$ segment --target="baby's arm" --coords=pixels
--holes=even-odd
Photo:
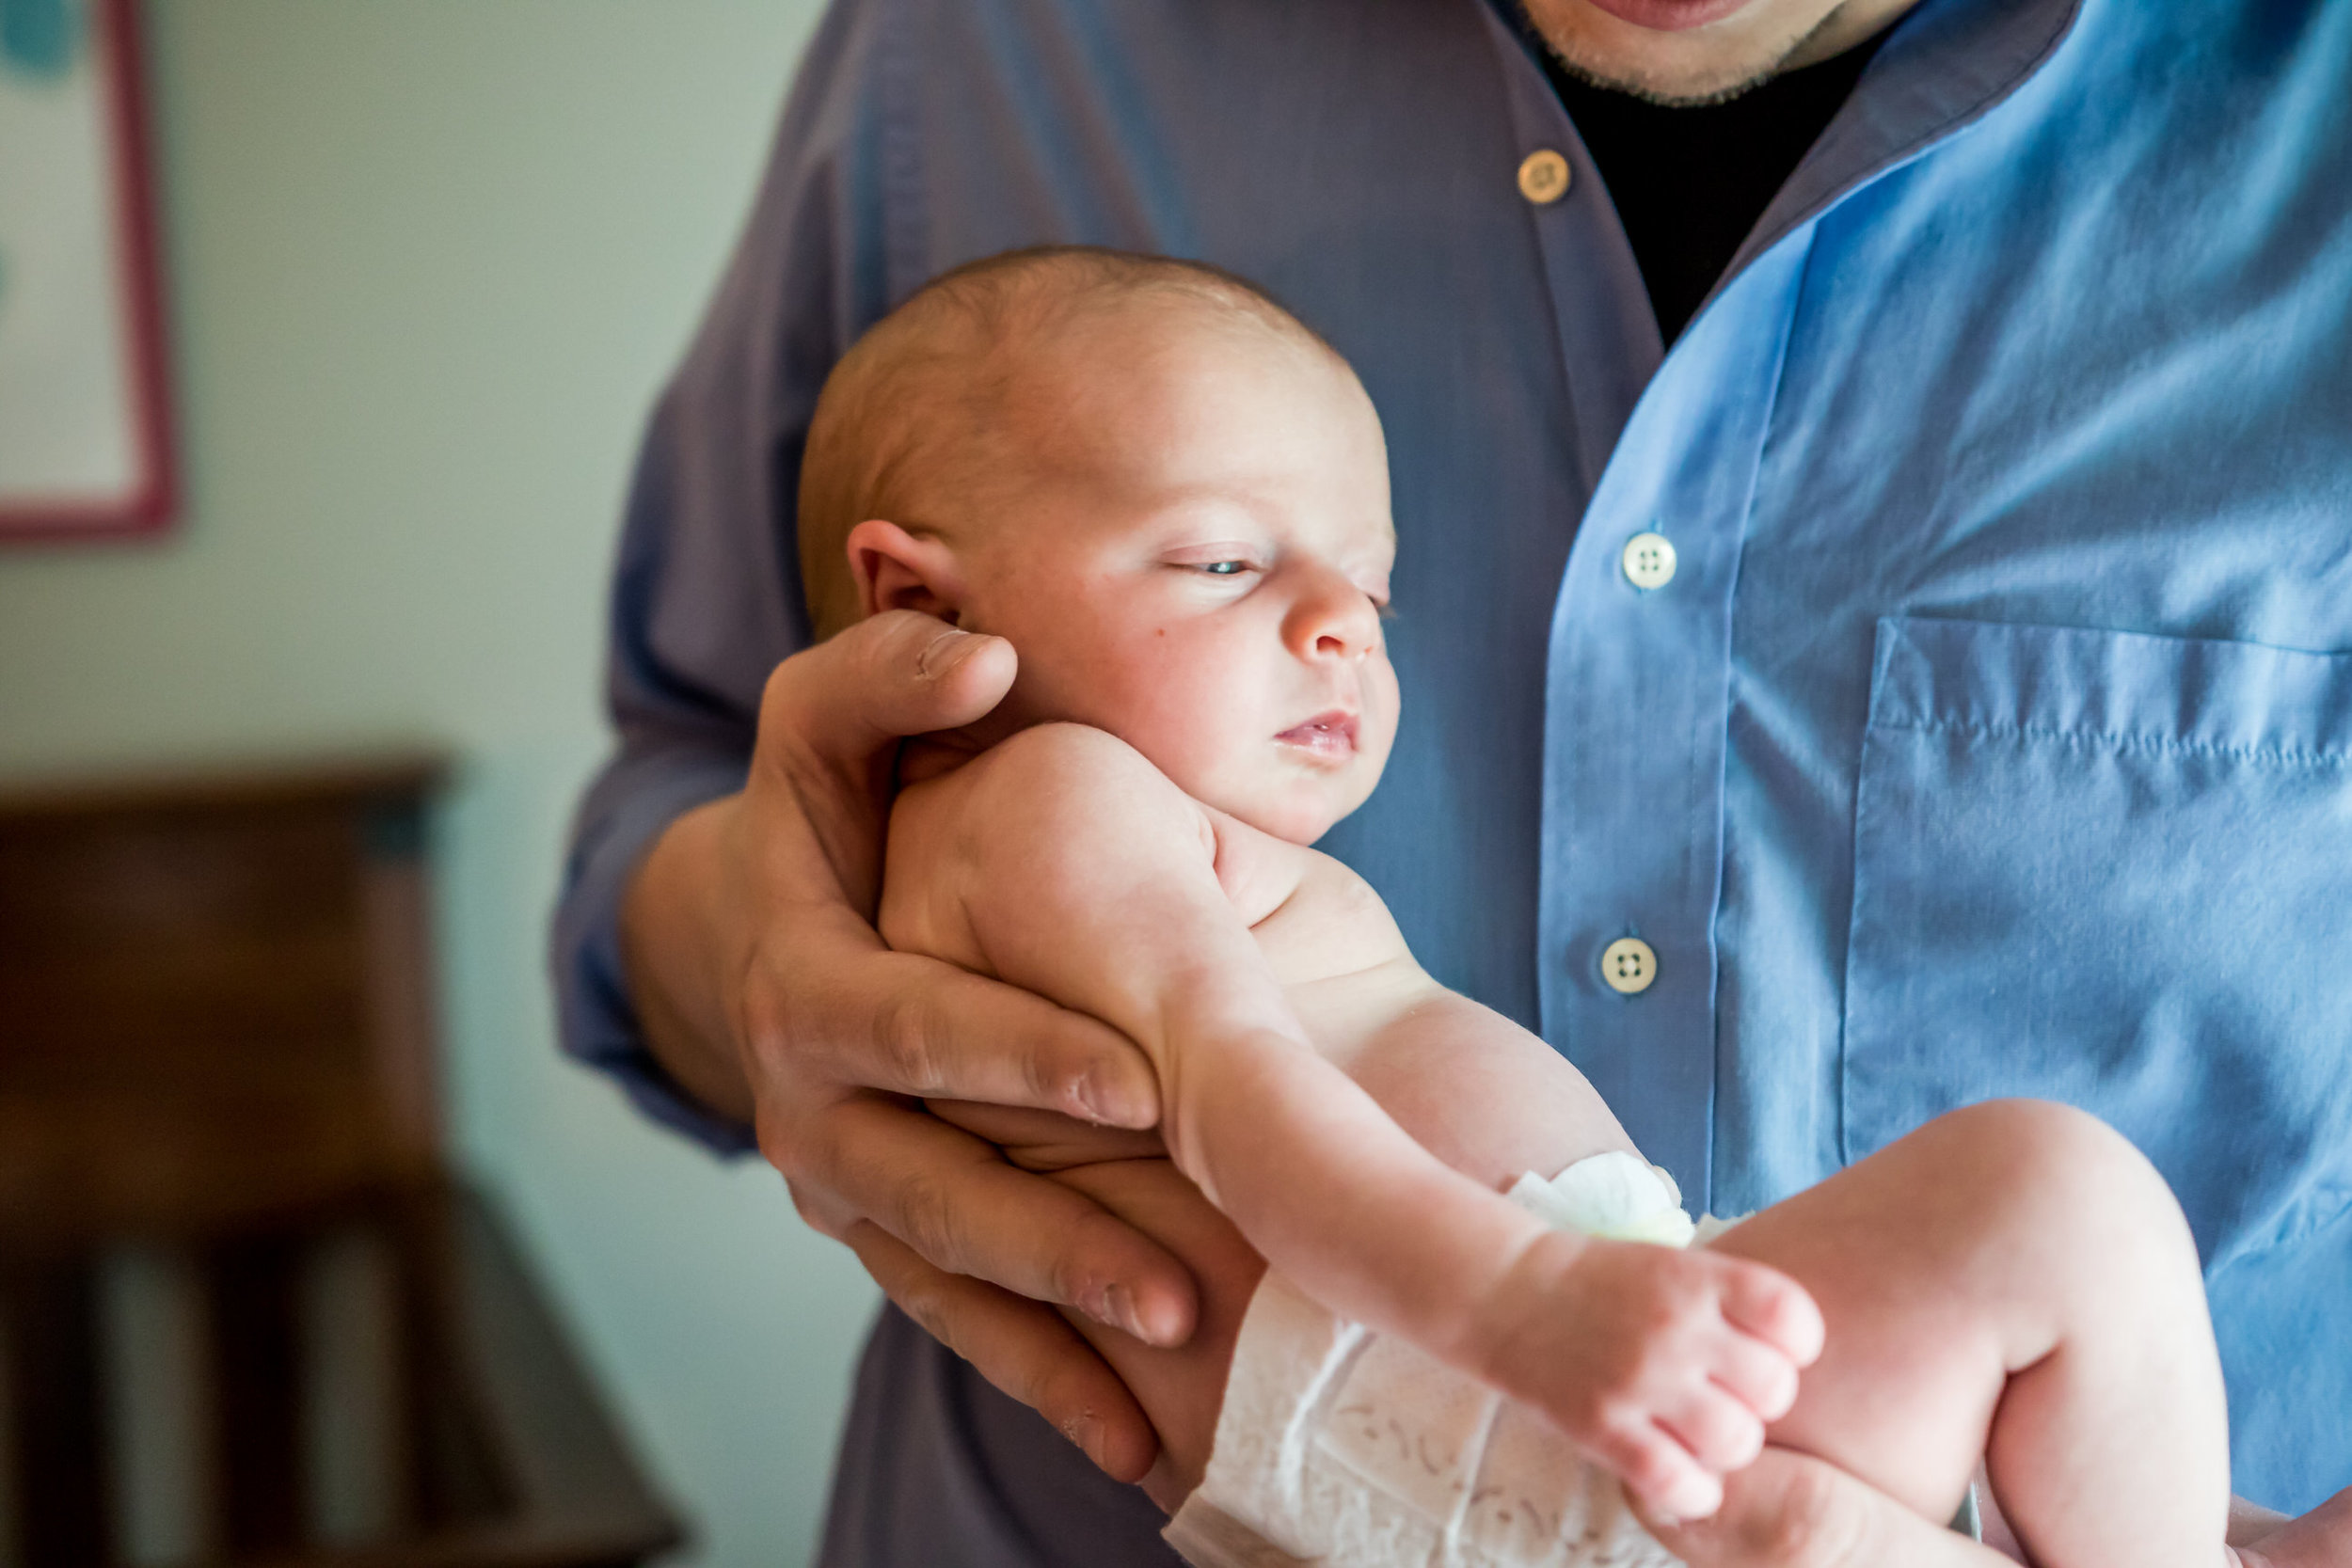
[[[1216,875],[1215,832],[1204,811],[1116,737],[1080,726],[1046,725],[1015,736],[927,790],[954,790],[951,849],[920,857],[947,875],[923,878],[930,930],[964,927],[990,973],[1110,1022],[1135,1038],[1152,1059],[1162,1085],[1162,1135],[1175,1163],[1261,1251],[1346,1313],[1413,1337],[1438,1354],[1462,1354],[1470,1304],[1492,1294],[1544,1228],[1530,1216],[1429,1156],[1318,1051]],[[882,912],[885,934],[901,945],[914,921],[902,902],[900,828],[894,821],[891,877]],[[897,814],[917,819],[933,802],[909,790]]]
[[[1549,1176],[1581,1160],[1607,1151],[1639,1152],[1612,1112],[1585,1079],[1549,1046],[1509,1020],[1437,984],[1406,958],[1368,974],[1343,975],[1291,989],[1292,1001],[1327,1057],[1343,1069],[1424,1150],[1488,1189],[1505,1189],[1525,1172]]]
[[[1165,1137],[1173,1158],[1264,1255],[1333,1310],[1404,1338],[1540,1405],[1661,1510],[1706,1513],[1717,1492],[1710,1475],[1753,1457],[1755,1420],[1772,1417],[1815,1323],[1801,1291],[1772,1270],[1723,1258],[1589,1241],[1549,1230],[1481,1182],[1436,1159],[1319,1051],[1217,875],[1217,838],[1207,814],[1126,745],[1101,732],[1057,724],[1024,733],[949,777],[900,800],[882,925],[895,945],[974,949],[977,966],[1122,1028],[1150,1054],[1162,1082]],[[1466,1005],[1433,989],[1403,991],[1398,1056],[1435,1045]],[[1726,1406],[1749,1405],[1743,1427]]]

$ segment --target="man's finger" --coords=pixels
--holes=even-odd
[[[1129,1483],[1142,1480],[1156,1457],[1159,1444],[1148,1418],[1121,1380],[1063,1319],[1050,1307],[969,1277],[942,1272],[870,1222],[853,1227],[845,1239],[892,1300],[950,1350],[966,1359],[997,1388],[1039,1412],[1112,1478]]]
[[[800,1071],[920,1098],[983,1101],[1051,1111],[1091,1122],[1138,1129],[1155,1126],[1159,1116],[1156,1078],[1147,1058],[1127,1037],[1089,1016],[1056,1006],[1025,990],[930,958],[879,949],[832,976],[824,990],[803,1000],[797,1033],[805,1041]]]
[[[831,1108],[807,1176],[940,1270],[980,1277],[1031,1299],[1066,1305],[1152,1345],[1175,1346],[1189,1339],[1198,1313],[1197,1291],[1189,1273],[1169,1251],[1070,1188],[1008,1165],[992,1145],[882,1096],[858,1096]]]
[[[1166,1147],[1156,1129],[1128,1129],[1098,1125],[1058,1113],[977,1101],[942,1099],[925,1101],[932,1115],[1003,1148],[1009,1161],[1025,1170],[1049,1172],[1112,1161],[1167,1158]]]
[[[789,735],[813,752],[839,763],[854,763],[898,737],[969,725],[991,712],[1010,686],[1018,664],[1011,645],[1001,638],[961,632],[930,616],[902,610],[870,617],[776,668],[763,701],[761,732]]]
[[[1767,1448],[1756,1463],[1725,1479],[1723,1504],[1711,1517],[1677,1525],[1652,1517],[1635,1501],[1646,1528],[1691,1568],[2010,1568],[2006,1559],[1979,1544],[1919,1516],[1860,1481],[1819,1460],[1783,1449]]]

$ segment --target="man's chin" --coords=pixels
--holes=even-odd
[[[1778,73],[1827,23],[1837,8],[1833,5],[1777,4],[1772,0],[1522,0],[1529,19],[1570,73],[1600,86],[1663,104],[1692,105],[1727,101]]]

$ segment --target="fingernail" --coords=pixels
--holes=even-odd
[[[1117,1080],[1099,1067],[1089,1069],[1074,1085],[1073,1096],[1085,1118],[1100,1125],[1135,1127],[1148,1113],[1144,1108],[1134,1104]]]
[[[1085,1452],[1090,1461],[1101,1466],[1102,1463],[1103,1424],[1097,1417],[1089,1411],[1069,1420],[1062,1428],[1065,1436]]]
[[[1123,1326],[1114,1317],[1109,1300],[1111,1288],[1099,1286],[1079,1291],[1074,1305],[1090,1319],[1106,1327],[1120,1328]]]
[[[924,679],[935,679],[966,658],[980,640],[977,635],[948,629],[933,639],[918,655],[917,673]]]
[[[1106,1307],[1113,1316],[1114,1324],[1132,1337],[1148,1342],[1148,1338],[1132,1293],[1125,1285],[1112,1284],[1104,1291]]]

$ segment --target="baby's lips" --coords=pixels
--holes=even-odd
[[[1280,733],[1276,739],[1315,751],[1354,752],[1358,744],[1359,720],[1355,714],[1340,710],[1330,710]]]

